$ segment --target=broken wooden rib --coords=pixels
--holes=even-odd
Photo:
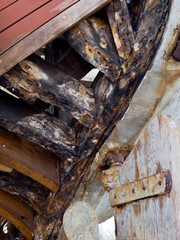
[[[109,6],[107,8],[107,13],[112,33],[116,47],[118,55],[119,55],[119,59],[123,73],[126,73],[128,68],[128,63],[133,46],[135,38],[133,30],[129,13],[127,5],[126,0],[121,1],[117,0],[111,2]]]
[[[5,131],[0,128],[0,162],[30,177],[39,182],[51,190],[55,192],[57,191],[59,187],[58,164],[59,159],[55,155],[32,143],[17,136]]]
[[[10,71],[1,77],[1,85],[6,88],[14,92],[20,97],[27,101],[32,103],[38,98],[45,102],[56,106],[62,109],[64,103],[64,107],[68,109],[68,114],[71,114],[72,117],[77,119],[81,123],[85,125],[91,125],[93,119],[95,115],[95,105],[92,90],[86,87],[78,81],[72,77],[68,75],[59,69],[46,62],[38,56],[34,55],[19,63],[19,64]]]
[[[66,189],[71,193],[69,196],[69,204],[73,198],[73,192],[75,193],[76,189],[75,188],[77,182],[80,182],[86,172],[90,167],[94,157],[102,144],[109,135],[113,128],[115,123],[122,118],[128,107],[130,102],[150,64],[162,37],[164,26],[167,20],[171,1],[162,1],[158,0],[156,7],[148,10],[148,12],[144,12],[144,18],[142,22],[140,22],[140,27],[138,31],[139,48],[136,41],[133,50],[133,54],[131,60],[131,65],[127,73],[127,75],[123,74],[122,75],[114,86],[110,94],[107,98],[103,106],[102,113],[97,116],[97,120],[92,130],[93,131],[81,131],[80,138],[80,143],[78,147],[77,158],[66,168],[64,167],[65,171],[62,178],[65,189],[60,189],[54,198],[50,203],[48,207],[48,212],[52,214],[60,209],[63,213],[64,204],[68,202],[63,199],[63,202],[61,201]],[[153,26],[149,18],[150,16],[155,19],[155,23],[153,20]],[[152,1],[146,1],[147,7],[150,3]],[[148,40],[148,36],[151,38],[152,42]],[[155,14],[159,9],[163,10]],[[144,32],[143,26],[146,30]],[[58,203],[61,202],[58,207]],[[143,35],[146,34],[146,37]]]
[[[93,0],[95,1],[87,0],[81,0],[60,14],[55,17],[45,24],[23,39],[23,45],[21,41],[1,55],[0,56],[0,75],[6,72],[11,68],[41,47],[42,46],[56,37],[66,31],[78,22],[83,18],[90,15],[110,2],[112,0]],[[50,33],[47,35],[47,29],[50,29]],[[21,52],[21,54],[18,53]],[[32,44],[33,41],[33,46]]]
[[[0,97],[0,126],[4,127],[9,130],[37,144],[38,144],[47,149],[53,151],[60,156],[67,159],[76,155],[76,151],[74,142],[75,136],[73,129],[68,126],[64,121],[51,116],[43,110],[39,109],[11,96],[5,93],[1,92]]]
[[[33,221],[34,217],[33,216],[33,209],[26,204],[25,202],[21,201],[17,198],[1,190],[0,191],[0,215],[12,223],[27,239],[28,240],[32,240],[33,238],[33,230],[34,226]]]
[[[75,27],[65,34],[66,38],[71,46],[87,61],[89,62],[97,68],[113,81],[115,81],[119,78],[120,74],[120,64],[117,53],[114,43],[109,25],[105,22],[99,19],[100,18],[91,17],[81,22]]]
[[[132,51],[129,59],[128,68],[126,74],[122,73],[106,101],[104,105],[104,109],[101,116],[99,116],[99,121],[102,121],[101,125],[110,126],[114,122],[121,119],[127,109],[133,95],[136,90],[141,82],[151,62],[163,34],[164,26],[166,24],[169,14],[170,7],[171,1],[167,0],[162,1],[156,1],[156,6],[151,8],[151,4],[147,0],[145,10],[141,13],[143,16],[143,20],[139,24],[137,32],[137,36],[134,42]],[[109,115],[113,116],[110,119]],[[152,17],[153,23],[151,20]],[[126,41],[126,39],[123,40]]]

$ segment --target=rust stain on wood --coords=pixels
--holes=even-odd
[[[135,164],[135,179],[138,180],[140,175],[139,173],[139,169],[137,159],[137,150],[135,146],[134,150]]]
[[[141,215],[141,203],[138,202],[133,204],[134,212],[137,217]]]

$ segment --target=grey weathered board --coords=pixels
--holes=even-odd
[[[82,201],[78,201],[69,206],[69,207],[66,211],[63,218],[63,224],[65,232],[67,236],[68,240],[97,240],[99,239],[98,224],[97,216],[96,216],[95,212],[91,206],[87,203]]]
[[[169,169],[172,176],[172,185],[171,192],[168,194],[160,196],[155,196],[140,200],[115,208],[114,209],[116,228],[116,239],[119,240],[121,239],[126,240],[134,239],[141,240],[163,240],[167,239],[172,240],[176,240],[180,239],[180,162],[180,132],[177,124],[171,117],[165,116],[158,116],[146,130],[130,154],[128,158],[119,170],[119,178],[120,184],[124,184],[156,174],[164,170]]]

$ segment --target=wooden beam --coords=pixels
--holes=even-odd
[[[60,188],[53,200],[52,198],[46,211],[50,214],[59,212],[58,219],[61,219],[63,215],[63,209],[66,209],[73,199],[75,193],[79,182],[81,182],[84,177],[85,180],[85,175],[89,170],[94,157],[115,126],[116,122],[122,118],[128,107],[131,100],[151,63],[161,39],[169,14],[171,1],[167,0],[162,1],[160,0],[156,1],[154,6],[154,2],[147,0],[149,1],[144,1],[145,7],[142,14],[143,18],[140,22],[137,32],[137,36],[134,42],[131,58],[129,60],[131,65],[125,75],[123,72],[119,79],[113,85],[112,89],[106,99],[102,109],[98,115],[92,131],[82,131],[79,137],[80,141],[78,148],[77,156],[73,163],[69,164],[68,168],[63,167],[63,162],[62,165],[63,173],[60,177],[64,188]],[[44,226],[45,222],[42,219],[40,225]],[[61,196],[67,196],[68,191],[68,199]],[[48,231],[46,237],[52,231]],[[40,231],[37,235],[41,234]]]
[[[71,128],[62,120],[54,117],[49,114],[44,112],[45,111],[34,106],[31,106],[26,103],[7,94],[3,92],[0,92],[0,126],[5,128],[20,136],[25,138],[37,144],[38,144],[47,149],[54,152],[63,158],[67,159],[73,156],[75,156],[76,152],[74,141],[75,135],[73,128]]]
[[[34,210],[40,214],[41,213],[46,211],[45,206],[44,204],[47,199],[50,192],[50,190],[38,182],[27,176],[15,170],[14,170],[10,173],[4,172],[0,174],[0,189],[11,194],[12,195],[18,195],[20,199],[21,198],[25,200]]]
[[[87,61],[88,61],[102,72],[113,81],[117,80],[120,75],[120,64],[118,56],[114,42],[112,36],[111,30],[108,24],[104,21],[94,17],[90,17],[85,20],[80,22],[77,26],[73,28],[65,34],[65,36],[71,46]]]
[[[48,63],[41,58],[36,55],[33,55],[19,63],[19,65],[14,68],[10,71],[1,77],[1,85],[15,92],[21,97],[27,101],[32,102],[38,98],[47,103],[57,106],[62,109],[64,104],[71,114],[73,118],[76,118],[80,123],[88,125],[87,121],[91,123],[95,114],[95,105],[92,90],[86,87],[75,79],[54,66]]]
[[[107,13],[113,37],[119,57],[119,59],[123,72],[126,73],[128,68],[127,63],[128,65],[128,63],[135,38],[133,30],[129,13],[127,5],[126,0],[120,1],[121,0],[116,0],[111,2],[109,6],[107,8]]]
[[[55,192],[57,191],[59,186],[58,167],[58,159],[55,155],[36,145],[30,142],[15,135],[0,129],[0,163],[5,164],[5,165],[15,169],[20,172],[30,177],[39,182],[51,190]]]
[[[1,163],[0,164],[0,171],[7,172],[12,172],[13,169]]]
[[[33,238],[33,218],[34,220],[33,213],[33,209],[23,201],[19,201],[19,199],[4,191],[0,190],[0,215],[12,223],[23,235],[23,236],[27,238],[27,240],[32,240]]]
[[[36,30],[14,46],[1,55],[0,56],[0,75],[6,72],[15,65],[22,60],[34,52],[42,46],[55,38],[59,35],[68,30],[82,19],[90,15],[110,2],[112,0],[93,0],[95,1],[87,0],[81,0],[60,14],[55,17],[50,21],[45,24]],[[47,35],[47,29],[51,31]],[[21,54],[18,53],[21,52]],[[33,46],[32,44],[33,41]]]

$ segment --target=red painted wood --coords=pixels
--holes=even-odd
[[[10,47],[15,44],[35,30],[54,17],[75,3],[79,1],[80,0],[52,0],[47,4],[43,6],[24,18],[4,31],[0,33],[0,54],[1,54]]]
[[[3,31],[3,30],[16,22],[27,15],[41,6],[46,3],[50,1],[51,0],[30,0],[32,1],[26,0],[20,0],[18,1],[6,8],[0,12],[0,32]]]
[[[0,11],[8,6],[14,2],[17,2],[19,0],[0,0]]]

